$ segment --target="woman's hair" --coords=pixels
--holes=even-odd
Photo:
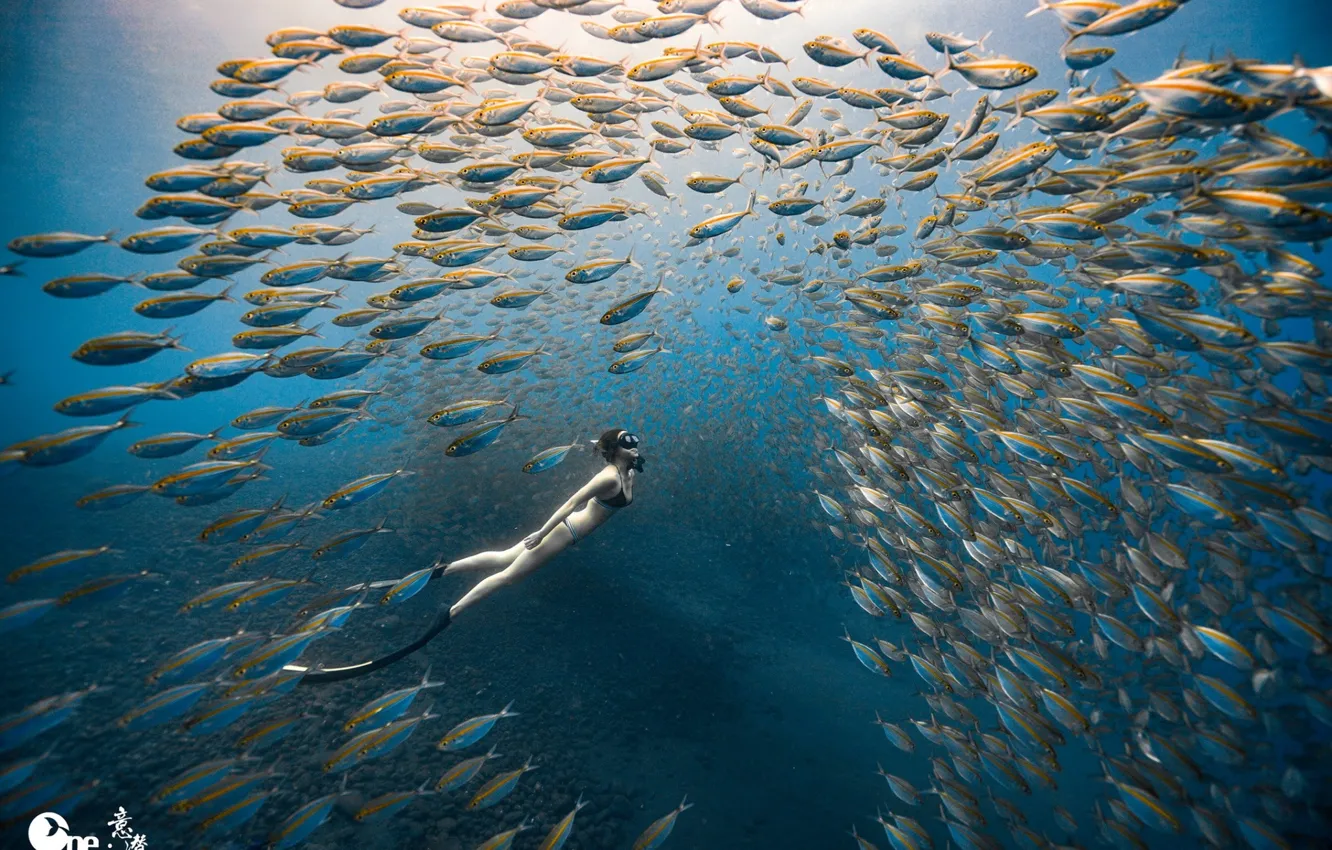
[[[601,436],[596,443],[596,449],[608,463],[613,461],[618,444],[618,439],[621,434],[625,433],[625,429],[616,428],[605,431]]]

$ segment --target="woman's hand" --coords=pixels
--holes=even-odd
[[[539,531],[531,534],[525,537],[522,542],[525,548],[529,550],[536,548],[540,544],[544,537],[544,535]]]

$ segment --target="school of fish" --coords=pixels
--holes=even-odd
[[[131,425],[134,407],[224,391],[252,378],[307,381],[313,401],[238,412],[209,433],[169,432],[130,441],[131,455],[168,462],[157,480],[91,491],[69,510],[110,511],[152,495],[189,507],[239,500],[281,440],[316,448],[398,415],[446,459],[482,452],[515,428],[536,447],[522,472],[549,471],[588,440],[540,427],[541,382],[506,383],[556,358],[593,391],[628,379],[650,384],[657,354],[677,358],[726,393],[726,362],[694,348],[704,299],[719,299],[722,316],[763,310],[761,336],[801,397],[791,425],[818,461],[806,502],[845,550],[833,575],[865,617],[848,621],[843,639],[871,675],[918,677],[921,699],[865,717],[887,736],[884,807],[850,830],[859,848],[931,849],[934,812],[958,848],[1079,846],[1074,836],[1129,850],[1170,841],[1259,850],[1311,845],[1328,832],[1329,623],[1327,473],[1332,471],[1332,298],[1314,252],[1332,233],[1332,160],[1313,149],[1332,133],[1332,71],[1280,58],[1180,58],[1153,78],[1131,79],[1113,68],[1117,37],[1204,24],[1207,0],[1039,0],[1027,28],[1063,27],[1060,80],[965,35],[927,32],[925,45],[902,45],[873,28],[810,37],[799,56],[706,33],[799,15],[816,28],[815,0],[509,0],[401,9],[401,31],[359,24],[268,33],[265,54],[221,62],[209,111],[181,117],[180,164],[147,176],[143,230],[123,236],[52,232],[12,238],[4,276],[37,275],[42,259],[120,249],[143,259],[141,274],[73,274],[42,285],[54,298],[92,298],[126,287],[148,291],[123,324],[79,345],[72,358],[93,368],[180,360],[153,382],[105,386],[52,402],[59,413],[86,420],[0,450],[5,470],[74,463]],[[469,811],[499,804],[537,764],[531,758],[463,792],[497,754],[474,748],[513,706],[457,723],[437,748],[466,755],[437,780],[347,805],[346,771],[399,749],[429,719],[434,680],[387,693],[351,715],[319,770],[344,774],[343,787],[253,830],[278,775],[255,757],[308,719],[291,696],[301,676],[281,669],[349,621],[407,601],[426,585],[428,567],[379,592],[359,585],[302,602],[292,627],[273,637],[209,619],[217,635],[167,653],[118,722],[127,731],[173,724],[201,736],[247,721],[238,756],[205,762],[164,781],[152,802],[193,821],[207,841],[297,847],[337,812],[380,823],[424,795],[464,793]],[[389,517],[306,544],[284,539],[321,516],[356,507],[420,470],[374,469],[298,508],[281,500],[214,515],[197,536],[230,552],[181,613],[266,610],[308,590],[325,561],[349,556],[392,528]],[[0,812],[7,823],[76,804],[92,787],[42,786],[40,754],[0,767]],[[1059,835],[1029,827],[1025,801],[1060,783],[1061,759],[1090,764],[1101,777],[1083,812],[1054,808]],[[70,718],[95,686],[83,683],[0,721],[0,747],[9,755]],[[31,628],[54,609],[124,588],[144,572],[98,576],[52,597],[22,597],[0,610],[0,632]],[[9,567],[9,586],[76,572],[114,550],[114,541]],[[568,53],[539,39],[541,16],[571,16],[621,60]],[[563,847],[586,800],[569,812],[539,813],[479,846],[501,850],[541,823],[543,850]],[[244,302],[229,352],[188,352],[190,330],[239,297]],[[933,746],[931,787],[918,790],[891,767],[923,743]],[[685,801],[644,830],[633,850],[659,847],[691,804]],[[742,163],[724,173],[674,173],[726,145]],[[346,248],[374,231],[396,240],[387,256],[357,256]],[[322,89],[294,90],[305,73],[328,77]],[[756,344],[725,323],[724,347]],[[355,11],[383,0],[336,0]]]

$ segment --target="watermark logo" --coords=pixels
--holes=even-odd
[[[125,850],[146,850],[147,844],[146,836],[138,833],[128,825],[131,818],[123,807],[119,807],[107,825],[113,827],[112,836],[125,842]]]
[[[31,821],[28,831],[28,839],[34,850],[92,850],[99,847],[99,840],[94,836],[75,836],[70,834],[67,821],[58,813],[46,812],[37,816]]]
[[[28,838],[33,850],[98,850],[101,846],[97,836],[78,836],[70,834],[68,823],[62,815],[54,812],[43,812],[31,821],[28,830]],[[121,806],[107,823],[112,829],[112,838],[123,840],[125,850],[147,850],[147,837],[137,832],[128,825],[132,819]]]

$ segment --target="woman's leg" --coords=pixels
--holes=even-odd
[[[485,578],[450,608],[441,608],[429,628],[416,640],[384,656],[357,664],[341,667],[311,670],[307,667],[295,664],[285,665],[285,671],[304,674],[299,685],[306,686],[330,683],[370,674],[418,651],[449,626],[453,615],[505,585],[512,583],[531,573],[571,544],[574,540],[568,528],[562,523],[534,549],[528,550],[520,543],[502,552],[483,552],[438,569],[458,571],[461,564],[463,569],[483,569],[504,566],[503,571]],[[379,582],[367,587],[391,583]]]
[[[482,552],[444,565],[443,575],[466,571],[492,571],[507,568],[525,551],[521,541],[508,549]]]
[[[537,547],[527,550],[519,544],[521,552],[511,564],[501,571],[484,578],[450,608],[450,618],[455,617],[468,607],[490,595],[502,587],[519,581],[539,568],[574,542],[568,529],[562,522],[545,537]]]

